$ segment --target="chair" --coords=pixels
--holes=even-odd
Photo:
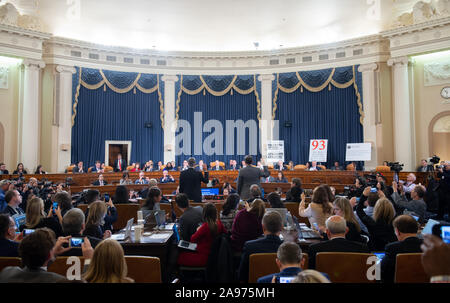
[[[84,214],[85,212],[86,214],[86,211],[88,207],[88,205],[86,204],[80,204],[76,207],[82,210]]]
[[[256,254],[251,254],[249,257],[249,283],[256,283],[259,278],[270,274],[277,273],[280,271],[276,263],[277,253],[258,253]],[[303,253],[304,265],[303,269],[308,269],[308,254]]]
[[[299,164],[301,165],[296,165],[294,166],[294,170],[306,170],[306,165],[303,165]]]
[[[329,252],[321,252],[316,255],[316,271],[327,273],[332,283],[373,283],[377,280],[368,280],[367,273],[372,264],[366,264],[369,257],[376,257],[375,255],[366,253],[351,253]]]
[[[171,201],[173,208],[173,209],[177,218],[179,218],[183,213],[182,211],[178,206],[174,200],[172,200],[172,203]]]
[[[133,279],[137,283],[162,283],[161,272],[160,259],[156,257],[140,256],[125,256],[126,264],[127,262],[128,277]]]
[[[391,170],[389,166],[377,166],[376,169],[377,172],[390,172]]]
[[[224,170],[225,168],[225,163],[223,162],[219,162],[219,166],[223,168]],[[215,161],[210,163],[210,167],[213,168],[215,167]]]
[[[322,165],[317,165],[317,167],[319,167],[322,171],[326,171],[327,170],[326,166]]]
[[[48,267],[48,271],[51,272],[56,273],[65,277],[67,276],[68,272],[67,272],[69,268],[70,268],[77,264],[73,262],[69,262],[69,264],[67,264],[69,258],[71,258],[71,257],[67,256],[60,256],[55,259],[55,261],[49,266]],[[76,259],[80,260],[80,262],[79,267],[80,265],[79,272],[80,274],[83,273],[84,263],[84,257],[79,256],[81,257],[73,257],[75,261]]]
[[[76,165],[72,165],[67,168],[67,173],[71,174],[72,172],[73,174],[73,170],[75,166]]]
[[[132,218],[134,218],[135,222],[137,222],[137,212],[140,208],[139,204],[116,204],[115,206],[117,210],[118,217],[116,222],[113,225],[114,230],[120,230],[126,227],[127,221]]]
[[[273,164],[269,164],[268,167],[268,169],[274,169],[274,165]]]
[[[129,171],[135,167],[131,166],[127,166],[127,169],[125,170]]]
[[[0,257],[0,271],[2,271],[5,267],[12,266],[17,266],[21,267],[21,258],[15,257]]]
[[[91,167],[88,168],[88,173],[91,173],[93,168]]]
[[[396,258],[395,279],[395,283],[427,283],[430,281],[430,277],[426,274],[423,268],[421,259],[422,253],[407,253],[403,254],[398,254]]]
[[[105,166],[104,172],[112,172],[113,171],[113,167],[109,166]]]
[[[346,169],[348,171],[355,171],[356,169],[356,168],[352,163],[348,165],[347,164]]]

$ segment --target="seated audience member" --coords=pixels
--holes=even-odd
[[[5,201],[7,205],[2,212],[7,213],[11,216],[24,214],[24,212],[20,205],[22,202],[22,197],[18,191],[19,190],[13,189],[15,190],[8,190],[5,194]]]
[[[228,194],[231,194],[236,193],[236,190],[232,187],[230,183],[226,182],[223,185],[222,191],[223,189],[223,192],[226,188],[228,190]]]
[[[172,170],[174,171],[178,171],[178,169],[176,165],[176,162],[175,161],[171,161]]]
[[[135,166],[129,171],[132,172],[140,172],[141,170],[140,164],[138,161],[136,164],[135,162]]]
[[[270,204],[271,208],[285,208],[284,204],[281,200],[281,198],[279,194],[275,192],[271,192],[267,197],[267,199]]]
[[[112,239],[106,239],[97,245],[94,250],[90,244],[90,240],[86,240],[82,245],[83,255],[86,260],[91,260],[87,270],[83,275],[84,280],[89,283],[134,283],[132,279],[127,277],[127,264],[124,255],[124,251],[120,243]]]
[[[226,233],[226,231],[220,220],[218,219],[217,210],[213,203],[209,203],[204,206],[202,214],[202,221],[203,223],[191,237],[190,242],[198,244],[195,252],[189,251],[180,251],[178,258],[178,265],[201,267],[206,266],[211,249],[211,246],[215,239],[222,233]]]
[[[310,164],[308,161],[305,165],[305,171],[309,171],[310,165]]]
[[[1,164],[0,162],[0,175],[8,175],[9,173],[9,172],[6,168],[6,164],[2,162]]]
[[[161,171],[165,168],[162,167],[164,166],[162,162],[163,161],[159,161],[157,165],[157,169],[156,167],[155,171]]]
[[[301,195],[303,192],[301,181],[301,179],[297,178],[293,178],[291,182],[291,188],[286,194],[286,202],[301,202]]]
[[[227,232],[231,233],[232,229],[233,222],[236,216],[238,211],[237,208],[239,204],[240,200],[240,199],[239,195],[235,194],[231,194],[227,197],[220,213],[220,219],[225,228]]]
[[[129,198],[129,192],[127,187],[123,185],[120,185],[116,187],[115,193],[113,197],[113,200],[115,204],[126,204],[130,203]]]
[[[309,269],[300,272],[295,279],[292,280],[291,283],[331,283],[331,281],[321,273],[315,270]]]
[[[413,173],[409,173],[411,174],[408,174],[406,183],[403,184],[403,191],[406,193],[411,193],[414,188],[417,185],[414,182],[416,181],[416,177]]]
[[[82,236],[86,226],[85,223],[85,218],[84,214],[81,209],[77,208],[73,208],[67,212],[63,219],[62,227],[64,236],[79,237],[87,237],[89,240],[91,245],[95,248],[102,240],[102,239],[89,236]],[[73,248],[61,255],[68,256],[82,256],[81,248]]]
[[[430,283],[449,283],[450,279],[450,244],[446,244],[443,240],[436,236],[427,234],[424,237],[423,244],[420,246],[423,252],[422,257],[422,264],[425,272],[430,278],[431,276]]]
[[[168,162],[164,168],[163,171],[175,171],[175,169],[173,165],[172,166],[172,162]]]
[[[426,213],[427,205],[423,198],[425,195],[425,189],[421,186],[416,186],[411,192],[411,196],[412,200],[408,201],[404,194],[400,195],[398,191],[398,185],[395,181],[392,183],[393,191],[392,198],[395,204],[405,209],[405,212],[411,212],[417,216],[419,216],[419,220],[422,222],[424,220]]]
[[[189,204],[189,200],[186,194],[181,193],[176,195],[175,200],[176,203],[183,213],[179,219],[179,232],[181,240],[190,241],[191,237],[196,231],[202,221],[203,211],[201,206],[191,207]]]
[[[119,184],[122,185],[129,185],[133,184],[132,180],[131,180],[128,172],[124,172],[121,179],[120,180]]]
[[[278,163],[274,165],[274,169],[276,170],[283,171],[281,170],[286,170],[286,166],[282,163],[284,162],[280,160],[277,162]]]
[[[152,172],[154,169],[153,165],[153,161],[152,160],[148,160],[150,161],[146,162],[143,168],[143,171],[148,172]]]
[[[46,174],[46,173],[43,169],[42,165],[38,165],[36,169],[35,174]]]
[[[321,170],[321,168],[317,166],[317,162],[316,161],[312,161],[311,166],[308,170],[311,171],[317,171]]]
[[[293,161],[289,161],[288,168],[288,170],[293,171],[295,166]]]
[[[108,183],[104,178],[103,174],[99,174],[98,179],[99,180],[94,181],[92,184],[92,185],[97,186],[103,186],[108,184]]]
[[[61,210],[61,216],[64,217],[64,216],[67,212],[68,211],[73,208],[71,196],[65,191],[61,191],[61,192],[56,193],[53,198],[53,201],[58,203],[58,205]]]
[[[139,174],[139,180],[138,178],[135,182],[135,184],[148,184],[149,182],[149,178],[147,177],[146,179],[145,174],[142,170]]]
[[[263,216],[262,223],[262,228],[264,236],[265,237],[254,240],[247,240],[243,246],[240,265],[239,266],[239,281],[244,282],[248,282],[249,266],[249,258],[251,254],[260,253],[272,253],[277,252],[279,247],[283,243],[279,236],[281,232],[282,228],[282,220],[281,215],[277,212],[268,212]],[[257,199],[254,203],[257,201],[262,201]]]
[[[42,228],[46,227],[50,229],[55,233],[57,237],[62,236],[62,232],[61,221],[62,223],[61,209],[59,206],[54,212],[55,216],[52,214],[53,210],[51,209],[46,218],[44,210],[44,203],[42,199],[38,197],[34,197],[27,203],[26,216],[26,220],[24,225],[20,226],[20,231],[23,231],[23,229],[35,229]]]
[[[369,240],[368,244],[371,251],[383,251],[387,244],[396,241],[394,230],[392,224],[395,214],[394,208],[391,202],[385,198],[383,193],[379,190],[378,193],[381,197],[376,203],[374,208],[373,217],[369,217],[364,211],[364,204],[370,192],[371,187],[366,187],[356,207],[356,211],[358,216],[367,228],[369,233]]]
[[[333,208],[334,214],[342,217],[345,219],[348,230],[345,237],[347,240],[365,243],[365,239],[361,236],[361,228],[357,220],[350,202],[347,198],[341,197],[336,199],[333,203]]]
[[[339,163],[337,160],[335,163],[334,161],[334,164],[330,169],[334,171],[339,171],[343,170],[343,168]]]
[[[195,167],[195,171],[206,171],[207,169],[205,167],[203,160],[201,160],[197,163],[199,164]]]
[[[281,277],[295,277],[301,272],[304,265],[304,260],[302,256],[302,251],[299,245],[293,242],[283,242],[279,247],[277,252],[276,263],[281,272],[260,277],[257,281],[257,283],[267,283],[278,282],[277,280]]]
[[[18,249],[19,243],[15,241],[16,239],[16,235],[15,231],[16,227],[15,223],[12,217],[7,214],[0,214],[0,257],[18,257]]]
[[[288,181],[284,175],[282,171],[279,171],[277,175],[277,177],[274,182],[277,183],[288,183]]]
[[[138,193],[138,194],[141,198],[146,199],[148,195],[149,189],[155,186],[157,187],[158,181],[155,179],[153,178],[149,180],[148,187],[146,187],[139,192]],[[167,202],[162,201],[165,203]],[[168,200],[167,203],[169,202]]]
[[[394,281],[396,262],[396,258],[398,254],[407,253],[420,253],[421,249],[420,247],[423,241],[417,237],[418,230],[419,226],[416,220],[412,217],[408,215],[399,215],[393,222],[394,231],[398,241],[387,244],[385,248],[385,255],[381,262],[381,281],[386,282],[393,283]]]
[[[183,161],[183,166],[182,166],[180,171],[183,171],[188,169],[189,168],[188,163],[188,161],[186,160]]]
[[[97,201],[90,204],[89,211],[86,222],[86,226],[83,232],[83,236],[89,236],[101,239],[105,239],[111,236],[111,230],[104,230],[102,226],[106,223],[104,219],[107,213],[107,207],[105,203],[101,201]]]
[[[215,163],[214,166],[211,166],[211,170],[215,170],[217,171],[222,170],[224,169],[220,166],[220,162],[221,161],[217,160],[213,163]]]
[[[366,253],[370,252],[366,244],[361,243],[347,240],[345,237],[348,230],[345,219],[340,216],[332,216],[326,220],[326,230],[327,236],[329,240],[327,241],[316,243],[309,246],[308,254],[309,256],[309,269],[315,269],[316,261],[316,254],[320,252],[343,252]]]
[[[366,214],[367,216],[372,217],[373,215],[374,206],[375,206],[377,201],[379,200],[379,196],[377,192],[370,192],[368,196],[366,202],[363,204],[366,206],[363,210]],[[354,213],[356,216],[358,222],[363,232],[368,235],[369,233],[367,228],[361,220],[357,214],[355,209]],[[350,203],[352,203],[353,207],[355,207],[357,203],[356,201],[356,197],[353,197],[351,201],[354,201]]]
[[[15,176],[16,174],[19,175],[28,174],[26,170],[25,171],[23,163],[18,163],[17,167],[15,171],[13,173]]]
[[[103,169],[101,167],[101,162],[97,160],[95,163],[94,167],[91,168],[91,172],[94,173],[104,173]]]
[[[163,177],[160,178],[159,182],[162,183],[171,183],[175,182],[175,179],[170,175],[169,174],[167,169],[164,169],[163,172]]]
[[[117,210],[114,205],[112,199],[110,199],[109,202],[106,202],[107,207],[107,213],[104,219],[105,222],[103,226],[103,230],[112,230],[112,224],[116,222],[118,217]],[[90,205],[94,202],[100,200],[100,192],[97,190],[88,190],[88,191],[85,198],[86,202],[88,205],[88,207],[85,213],[85,214],[86,219],[89,215],[89,213]]]
[[[265,206],[263,201],[257,198],[250,206],[248,202],[245,203],[245,208],[239,211],[236,216],[232,226],[232,234],[231,239],[232,249],[237,253],[241,252],[245,242],[247,241],[256,239],[262,235],[263,231],[261,221],[265,211]]]
[[[5,199],[5,195],[8,190],[9,190],[10,184],[9,180],[1,180],[0,183],[0,212],[3,212],[7,205],[7,203]]]
[[[299,205],[299,215],[302,217],[307,217],[310,223],[311,227],[316,227],[313,225],[317,224],[318,229],[323,232],[325,229],[325,222],[332,214],[332,204],[330,203],[328,194],[326,188],[319,186],[314,189],[312,197],[311,202],[305,210],[305,202],[306,198],[303,192],[301,196],[302,201]]]
[[[143,213],[143,217],[144,219],[147,217],[151,210],[160,210],[160,202],[162,198],[162,194],[160,189],[155,186],[151,188],[150,189],[148,193],[147,198],[144,204],[141,209]]]
[[[428,163],[426,159],[422,159],[421,162],[421,166],[418,167],[417,172],[430,172],[434,171],[434,169],[433,165],[428,165]]]
[[[230,170],[234,171],[239,170],[239,165],[238,165],[236,160],[230,160],[230,164],[228,170]]]
[[[47,266],[53,261],[55,257],[69,250],[69,247],[63,249],[63,244],[67,244],[69,241],[69,237],[64,238],[60,237],[57,241],[54,232],[51,230],[46,228],[42,228],[27,236],[23,239],[19,245],[19,255],[22,261],[23,268],[18,267],[7,267],[0,272],[0,283],[54,283],[67,281],[65,277],[55,273],[47,272]]]
[[[81,161],[79,161],[77,165],[77,166],[74,167],[72,171],[74,173],[85,173],[83,165],[83,162]]]
[[[251,198],[246,201],[249,203],[249,204],[253,202],[254,200],[259,199],[263,201],[263,202],[267,202],[267,200],[266,199],[262,197],[262,193],[260,188],[258,185],[254,184],[250,186],[250,192]]]

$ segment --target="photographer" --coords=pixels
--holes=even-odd
[[[427,206],[423,199],[425,194],[425,190],[423,186],[419,185],[414,187],[414,188],[411,192],[411,196],[412,200],[408,201],[406,197],[402,186],[397,184],[394,180],[392,184],[393,190],[392,199],[396,205],[401,207],[405,209],[405,211],[411,212],[417,216],[419,216],[419,222],[423,222],[425,218]]]
[[[438,218],[440,219],[444,219],[444,215],[446,211],[448,217],[447,220],[450,220],[450,162],[446,161],[444,168],[439,168],[437,175],[439,182],[438,193],[439,197]]]

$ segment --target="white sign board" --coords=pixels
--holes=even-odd
[[[275,140],[277,141],[268,141],[267,144],[267,156],[266,163],[275,163],[279,161],[280,160],[284,162],[284,141],[280,140]]]
[[[371,143],[348,143],[346,147],[346,160],[344,161],[371,161]]]
[[[321,162],[327,162],[327,156],[328,140],[326,139],[313,139],[315,140],[310,140],[309,161],[310,162],[314,161]]]

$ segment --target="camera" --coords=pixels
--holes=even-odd
[[[434,155],[434,156],[430,158],[429,162],[434,164],[438,164],[440,160],[440,158],[438,156]]]
[[[391,171],[397,172],[397,173],[403,170],[403,168],[404,164],[400,164],[399,162],[388,162],[387,164],[391,169]]]
[[[378,181],[377,180],[377,176],[373,174],[370,174],[365,176],[366,180],[366,185],[371,187],[372,188],[376,188],[377,186]]]

